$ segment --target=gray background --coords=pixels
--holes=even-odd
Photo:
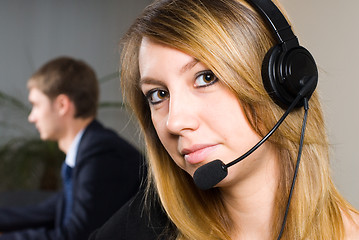
[[[119,60],[118,42],[124,32],[135,18],[151,0],[61,0],[0,0],[0,89],[27,102],[26,81],[36,69],[49,60],[60,55],[68,55],[83,59],[93,66],[100,78],[116,72]],[[359,87],[356,71],[358,63],[359,48],[357,44],[359,40],[357,9],[359,9],[359,2],[355,0],[345,0],[341,2],[330,0],[281,0],[288,13],[301,44],[310,50],[314,56],[319,67],[320,75],[318,90],[321,97],[326,117],[326,123],[332,148],[332,163],[335,182],[342,193],[354,206],[359,207],[359,193],[357,185],[359,178],[357,171],[359,167],[357,147],[359,146],[355,138],[359,133],[359,113],[358,109],[359,95],[356,91]],[[99,117],[106,125],[115,129],[123,136],[134,144],[138,143],[138,135],[125,112],[117,109],[100,109]],[[0,121],[11,120],[12,127],[0,130],[1,141],[5,141],[9,136],[28,134],[37,134],[35,128],[27,122],[26,116],[10,111],[0,115]],[[101,84],[101,101],[121,101],[118,79],[114,79]]]

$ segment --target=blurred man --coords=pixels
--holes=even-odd
[[[33,75],[28,82],[29,100],[32,105],[32,110],[28,118],[30,122],[34,123],[40,134],[41,139],[57,141],[60,149],[67,155],[62,168],[62,173],[64,186],[63,190],[38,205],[18,208],[0,208],[0,224],[1,240],[12,239],[21,240],[64,239],[79,240],[86,239],[93,230],[99,227],[132,196],[137,192],[140,182],[140,164],[142,160],[139,152],[114,132],[103,127],[96,119],[99,94],[98,82],[94,71],[85,62],[66,57],[61,57],[48,62]]]

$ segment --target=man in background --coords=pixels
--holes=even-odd
[[[141,181],[140,170],[142,159],[141,154],[113,131],[105,128],[96,119],[99,95],[99,89],[96,75],[92,68],[82,61],[66,57],[61,57],[50,61],[40,68],[28,81],[29,100],[32,105],[32,110],[28,118],[29,122],[34,123],[40,134],[41,139],[57,141],[60,149],[67,155],[62,168],[64,189],[38,205],[13,208],[0,208],[0,240],[14,239],[19,240],[37,240],[54,239],[85,240],[93,230],[99,227],[132,196],[137,192]]]

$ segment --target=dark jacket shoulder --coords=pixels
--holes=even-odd
[[[140,191],[118,211],[99,229],[91,235],[90,240],[139,240],[137,239],[146,240],[166,240],[170,239],[170,236],[174,229],[171,224],[159,202],[153,199],[151,200],[150,204],[145,204],[144,191]]]
[[[104,127],[99,121],[93,120],[86,128],[83,134],[80,144],[79,149],[79,153],[83,147],[86,147],[87,152],[92,149],[96,150],[100,147],[102,149],[109,150],[113,148],[115,150],[127,153],[138,154],[137,150],[128,142],[124,139],[119,136],[114,130]],[[121,147],[119,150],[119,145]]]

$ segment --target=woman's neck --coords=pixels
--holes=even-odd
[[[266,159],[264,165],[258,166],[259,169],[252,175],[233,185],[221,189],[224,203],[233,222],[233,232],[230,233],[233,239],[249,239],[253,240],[260,239],[260,240],[271,239],[272,228],[273,226],[272,222],[274,211],[274,204],[276,193],[278,188],[279,170],[277,159],[275,157],[270,159]]]

